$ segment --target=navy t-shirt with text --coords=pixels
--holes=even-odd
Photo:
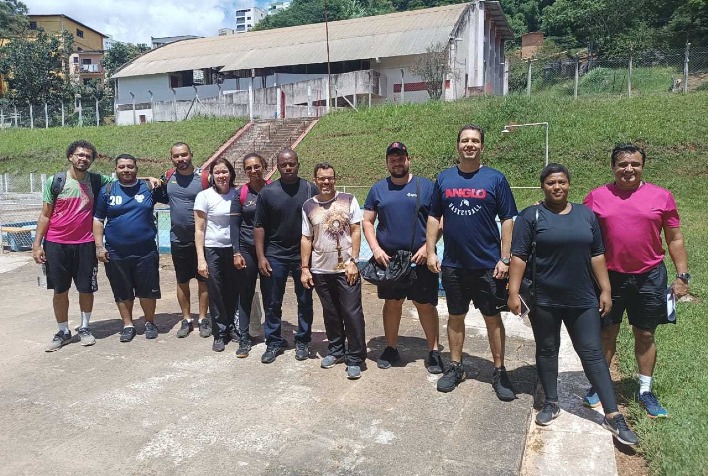
[[[493,269],[501,257],[501,238],[496,219],[497,215],[501,220],[513,218],[518,212],[510,187],[505,177],[500,171],[484,166],[472,173],[464,173],[456,166],[443,170],[437,177],[431,203],[430,215],[437,218],[443,217],[444,256],[442,266],[469,269]]]

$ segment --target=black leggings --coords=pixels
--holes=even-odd
[[[546,402],[557,403],[558,352],[560,345],[560,333],[561,323],[565,323],[566,328],[588,379],[600,398],[605,414],[618,412],[616,397],[608,366],[604,358],[600,334],[600,316],[597,308],[586,309],[542,307],[538,305],[536,311],[531,314],[530,318],[536,343],[536,357],[537,371],[546,396]]]
[[[258,263],[255,248],[242,245],[241,250],[242,255],[246,263],[246,268],[236,271],[236,276],[239,294],[238,314],[237,327],[240,335],[248,335],[252,309],[252,304],[256,289],[256,282],[259,278]],[[264,295],[262,291],[260,295]]]

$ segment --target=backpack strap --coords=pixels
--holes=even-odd
[[[61,171],[54,175],[51,186],[52,206],[55,206],[58,196],[64,188],[66,182],[67,172],[65,171]]]
[[[167,170],[164,175],[164,181],[167,182],[169,181],[174,174],[175,172],[175,168],[171,168]]]
[[[97,197],[100,190],[101,189],[102,177],[100,174],[96,173],[88,172],[92,190],[94,196],[94,200]]]
[[[242,207],[244,206],[247,199],[248,189],[248,183],[244,183],[241,187],[239,198]],[[270,180],[266,180],[266,185],[270,184],[272,181]]]
[[[200,169],[200,172],[202,189],[205,190],[211,186],[212,185],[212,181],[208,169]]]

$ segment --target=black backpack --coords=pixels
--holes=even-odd
[[[54,175],[51,186],[52,201],[52,205],[55,206],[57,198],[64,188],[66,182],[67,174],[65,170]],[[100,174],[89,172],[88,173],[94,198],[94,206],[95,204],[95,200],[98,196],[101,186],[102,178]]]

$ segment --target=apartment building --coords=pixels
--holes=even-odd
[[[290,6],[291,2],[287,1],[277,1],[269,4],[267,8],[267,14],[270,15],[278,12],[279,11],[287,9]]]
[[[235,16],[236,22],[235,29],[236,33],[244,33],[249,31],[261,20],[267,16],[266,10],[255,7],[236,10]]]

